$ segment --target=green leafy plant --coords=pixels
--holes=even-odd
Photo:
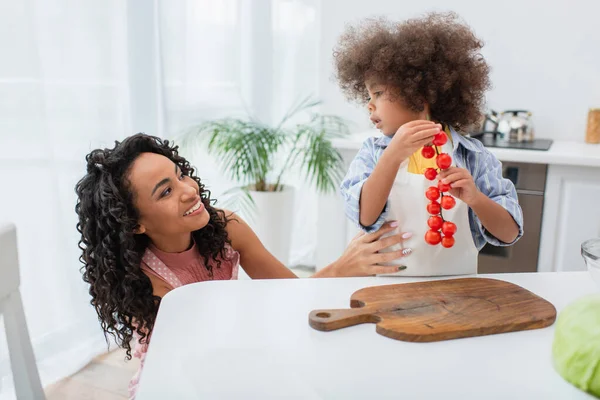
[[[293,106],[276,126],[270,126],[255,119],[226,118],[204,122],[187,130],[180,139],[182,146],[186,147],[201,144],[205,145],[210,154],[216,158],[226,176],[239,183],[240,187],[232,189],[229,193],[238,196],[242,194],[242,201],[253,202],[249,191],[274,192],[283,190],[283,180],[286,173],[292,169],[301,173],[307,181],[320,193],[334,192],[343,176],[344,168],[341,154],[333,147],[332,140],[348,135],[348,128],[344,120],[339,117],[311,112],[320,102],[307,97]],[[302,123],[291,123],[302,113],[307,113]]]

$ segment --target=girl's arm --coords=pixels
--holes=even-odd
[[[369,190],[364,188],[376,182],[378,173],[375,173],[375,178],[371,177],[377,164],[378,171],[385,168],[386,161],[384,156],[382,162],[378,164],[376,158],[377,149],[375,144],[376,138],[368,138],[363,144],[351,163],[347,172],[341,184],[340,189],[341,194],[344,200],[344,210],[346,215],[353,223],[364,231],[371,232],[375,232],[385,223],[386,215],[387,199],[390,192],[385,193],[385,188],[379,188],[383,190],[377,198],[375,203],[369,200]],[[389,187],[390,189],[393,182],[393,177],[388,175]],[[376,218],[372,220],[372,216],[376,214]]]
[[[476,223],[481,234],[487,242],[495,246],[506,246],[515,243],[523,234],[523,216],[514,184],[502,175],[502,163],[479,142],[473,139],[478,150],[468,153],[467,165],[475,166],[474,177],[468,169],[452,167],[441,172],[439,176],[443,182],[451,184],[450,194],[464,201],[473,211]]]
[[[372,171],[371,175],[365,181],[360,194],[359,205],[360,212],[359,221],[361,225],[366,227],[374,225],[382,213],[386,204],[393,185],[398,170],[402,160],[393,153],[385,150]]]
[[[509,212],[503,207],[480,192],[479,192],[474,201],[470,206],[481,222],[485,230],[503,243],[514,243],[519,236],[519,226]]]

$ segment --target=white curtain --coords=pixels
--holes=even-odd
[[[21,288],[27,320],[42,381],[47,384],[74,372],[107,348],[94,311],[89,304],[90,298],[79,271],[74,185],[85,171],[83,157],[91,148],[108,144],[130,133],[126,22],[126,4],[122,1],[0,0],[0,47],[2,54],[0,65],[0,221],[12,221],[17,225],[21,274]],[[0,391],[2,398],[12,398],[14,393],[3,327],[0,331]]]
[[[310,95],[318,99],[319,0],[222,0],[217,2],[209,0],[161,0],[158,7],[160,59],[162,63],[162,87],[165,116],[165,136],[174,136],[198,121],[226,116],[252,116],[268,123],[278,122],[292,105],[300,99]],[[286,182],[296,187],[295,219],[290,260],[280,260],[289,265],[313,265],[316,242],[316,218],[317,196],[293,171]],[[198,173],[217,199],[235,184],[221,174],[214,159],[202,149],[184,149],[184,154],[198,169]]]
[[[273,64],[274,85],[273,90],[273,113],[277,122],[288,110],[290,105],[300,98],[310,95],[319,100],[319,43],[320,31],[319,9],[320,2],[316,0],[288,1],[273,2],[274,55]],[[313,189],[306,184],[302,176],[292,172],[288,177],[288,183],[296,187],[291,253],[287,265],[292,266],[303,265],[314,266],[317,235],[317,215],[318,199]]]
[[[250,113],[268,122],[277,120],[294,101],[309,94],[318,95],[318,0],[295,1],[287,0],[102,0],[0,0],[0,192],[0,220],[17,224],[24,307],[43,385],[47,385],[76,371],[96,355],[106,351],[106,345],[79,270],[74,185],[84,172],[84,156],[93,148],[112,145],[115,140],[140,131],[172,138],[192,123],[209,118]],[[316,197],[296,178],[291,180],[300,187],[297,203],[298,218],[290,264],[310,264],[313,259]],[[186,154],[199,168],[199,173],[217,197],[232,186],[218,171],[213,160],[202,152],[189,150]],[[13,398],[12,379],[3,328],[0,324],[0,400]]]

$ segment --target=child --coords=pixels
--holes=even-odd
[[[403,243],[405,258],[396,262],[406,267],[400,274],[421,276],[467,274],[477,273],[477,253],[487,243],[498,246],[507,246],[516,242],[523,234],[523,219],[515,188],[511,181],[503,178],[501,164],[480,142],[459,133],[480,121],[485,92],[489,87],[489,67],[479,52],[483,44],[453,13],[445,14],[432,13],[422,18],[395,24],[384,19],[370,20],[345,32],[334,52],[337,79],[347,97],[365,102],[372,121],[384,136],[366,139],[351,165],[341,187],[347,216],[366,232],[377,229],[387,220],[396,220],[402,230],[414,233],[413,237]]]
[[[134,353],[143,363],[161,300],[168,292],[183,285],[209,280],[236,280],[240,265],[252,279],[295,278],[294,274],[267,251],[247,224],[233,213],[213,207],[211,197],[187,160],[178,154],[177,147],[160,138],[138,134],[116,143],[113,149],[96,149],[86,156],[87,174],[76,184],[78,224],[77,228],[81,235],[79,246],[82,251],[83,278],[90,286],[91,303],[96,309],[103,331],[114,336],[118,344],[126,349],[129,359],[134,346]],[[377,232],[355,238],[340,259],[316,273],[313,277],[373,275],[397,271],[399,267],[377,265],[403,256],[398,250],[378,255],[377,250],[400,243],[400,234],[391,239],[379,240],[381,236],[393,230],[393,224],[389,224]],[[130,395],[134,397],[141,368],[130,384]]]

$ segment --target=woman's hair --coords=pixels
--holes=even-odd
[[[75,208],[79,219],[77,229],[81,234],[79,248],[83,251],[80,260],[82,264],[83,280],[90,284],[91,303],[95,308],[105,335],[111,334],[120,346],[127,350],[127,357],[131,358],[131,340],[136,330],[143,343],[147,343],[147,338],[153,328],[160,298],[154,295],[150,279],[142,272],[140,262],[150,240],[146,235],[134,233],[138,225],[139,214],[134,205],[134,197],[128,177],[131,166],[140,154],[149,152],[163,155],[178,165],[182,172],[197,182],[201,199],[210,216],[208,225],[192,234],[197,247],[210,272],[213,260],[218,268],[222,259],[227,259],[225,243],[230,243],[226,230],[227,220],[223,211],[213,207],[209,192],[194,174],[194,170],[186,159],[178,155],[178,147],[160,138],[137,133],[121,142],[116,142],[113,149],[96,149],[86,156],[87,173],[76,185],[78,200]]]
[[[398,96],[414,111],[422,111],[425,103],[429,104],[432,120],[449,124],[461,130],[479,122],[485,101],[485,91],[491,87],[489,77],[490,68],[480,53],[483,44],[465,24],[460,22],[455,13],[431,13],[420,19],[411,19],[401,23],[391,22],[383,18],[367,20],[361,24],[349,27],[342,36],[334,52],[336,77],[343,92],[349,99],[367,103],[369,95],[364,83],[368,78],[393,89],[392,97]]]

